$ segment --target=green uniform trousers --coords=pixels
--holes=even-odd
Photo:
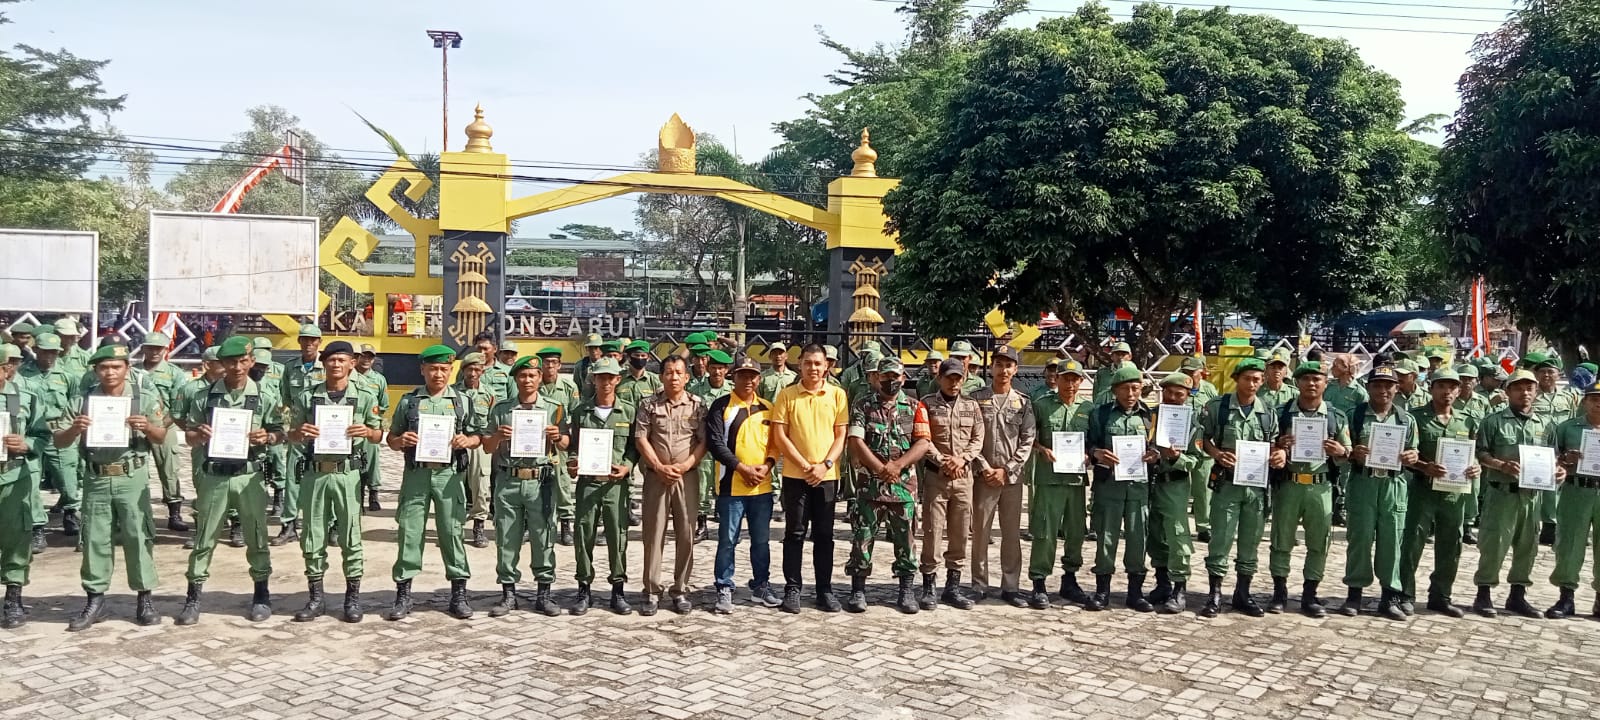
[[[1063,552],[1059,559],[1059,564],[1064,574],[1076,574],[1083,564],[1082,546],[1084,541],[1086,510],[1086,485],[1036,484],[1029,510],[1029,527],[1033,537],[1030,550],[1029,573],[1030,580],[1048,579],[1052,574],[1052,566],[1057,563],[1055,549],[1059,536],[1063,544]]]
[[[574,532],[576,578],[579,583],[592,583],[595,577],[594,554],[597,523],[603,523],[608,555],[608,582],[613,584],[627,581],[626,551],[630,489],[626,478],[615,481],[580,478],[576,483],[575,513],[576,525]]]
[[[89,594],[103,594],[108,590],[114,569],[114,548],[119,536],[126,566],[129,588],[135,591],[155,590],[158,584],[153,556],[154,524],[151,508],[148,465],[143,465],[122,476],[85,475],[83,489],[81,542],[82,554],[80,576],[83,588]]]
[[[190,554],[186,576],[189,582],[204,583],[209,577],[209,571],[218,538],[226,524],[229,508],[240,509],[240,521],[246,549],[245,553],[252,581],[269,580],[272,571],[270,559],[269,537],[265,512],[268,500],[265,482],[259,472],[250,472],[234,475],[216,475],[203,470],[193,477],[197,496],[194,508],[196,523],[194,547]]]
[[[1480,563],[1474,577],[1474,585],[1493,587],[1499,585],[1501,570],[1509,550],[1512,555],[1512,563],[1506,579],[1510,585],[1531,586],[1533,566],[1537,555],[1541,496],[1547,494],[1542,491],[1519,490],[1513,482],[1504,484],[1486,482],[1483,487],[1481,526],[1479,536]]]
[[[1148,549],[1152,565],[1157,568],[1167,568],[1172,582],[1188,582],[1193,547],[1188,515],[1191,487],[1189,475],[1183,474],[1177,479],[1158,480],[1150,485],[1150,510],[1148,522]]]
[[[169,428],[164,440],[161,444],[151,444],[151,452],[153,463],[157,472],[162,490],[162,503],[167,504],[184,501],[184,497],[181,491],[179,473],[179,465],[180,459],[178,439],[183,431],[174,426]]]
[[[714,461],[708,451],[702,459],[696,471],[698,475],[700,497],[697,515],[716,520],[715,502],[717,493],[716,480],[713,467]]]
[[[1464,498],[1463,519],[1463,529],[1477,526],[1480,509],[1481,487],[1481,477],[1472,479],[1472,491]]]
[[[441,468],[417,467],[404,470],[396,513],[397,529],[397,557],[392,569],[393,581],[399,582],[413,578],[421,572],[426,523],[431,506],[434,518],[437,545],[443,560],[446,578],[452,581],[471,577],[461,529],[466,516],[465,472],[457,471],[452,463]]]
[[[354,469],[320,473],[314,467],[307,470],[300,480],[300,507],[305,517],[304,527],[300,531],[300,545],[308,580],[322,580],[327,570],[328,547],[327,538],[330,520],[337,530],[344,578],[360,578],[364,576],[364,554],[361,523],[363,504],[363,456]]]
[[[475,521],[487,521],[492,519],[494,510],[492,497],[491,476],[494,458],[480,448],[464,450],[467,458],[467,468],[464,478],[468,501],[467,519]]]
[[[42,459],[37,455],[26,460],[26,471],[21,473],[21,481],[28,485],[31,494],[29,502],[30,515],[32,519],[31,526],[44,528],[48,521],[47,505],[43,496],[44,471]],[[83,470],[80,462],[78,477],[82,478]],[[81,486],[80,488],[80,508],[81,506]]]
[[[284,523],[300,519],[299,497],[300,477],[300,461],[303,456],[303,449],[298,445],[289,445],[285,451],[281,473],[281,482],[279,487],[283,490],[283,501],[280,513],[280,521]]]
[[[380,489],[382,484],[382,477],[380,467],[380,449],[377,443],[368,442],[363,445],[363,453],[364,465],[362,474],[363,486],[367,488]]]
[[[1092,510],[1095,526],[1099,534],[1093,571],[1096,576],[1115,574],[1118,545],[1126,539],[1123,551],[1123,570],[1130,575],[1146,574],[1146,546],[1150,488],[1148,482],[1098,481],[1093,488],[1095,500]]]
[[[1410,484],[1402,558],[1402,594],[1405,599],[1416,600],[1416,574],[1428,541],[1432,540],[1435,556],[1435,566],[1430,578],[1428,601],[1451,601],[1453,585],[1457,577],[1463,545],[1462,521],[1470,494],[1442,492],[1431,489],[1431,480],[1413,479]]]
[[[1227,573],[1227,560],[1237,542],[1237,552],[1234,562],[1235,571],[1242,576],[1252,576],[1256,573],[1265,517],[1266,490],[1262,488],[1236,486],[1230,480],[1224,479],[1212,490],[1211,503],[1212,538],[1208,545],[1206,564],[1208,575],[1215,577],[1225,577]]]
[[[31,548],[31,531],[33,511],[37,501],[36,484],[27,472],[19,467],[5,473],[9,475],[0,486],[0,584],[27,586],[32,557]]]
[[[55,505],[63,510],[78,511],[81,505],[81,487],[80,478],[82,469],[79,449],[75,443],[65,448],[48,447],[42,454],[41,466],[45,478],[49,480],[60,494]],[[44,504],[40,502],[40,509],[44,510]]]
[[[1331,543],[1331,528],[1333,500],[1333,485],[1326,480],[1312,484],[1295,483],[1293,474],[1289,474],[1287,480],[1273,488],[1272,501],[1272,526],[1269,556],[1269,573],[1276,578],[1286,578],[1290,575],[1291,554],[1298,541],[1298,532],[1302,524],[1305,529],[1307,549],[1302,578],[1308,582],[1322,582]],[[1331,479],[1331,474],[1322,477]]]
[[[522,470],[534,470],[534,477],[526,479],[511,477],[508,470],[496,469],[494,511],[497,557],[496,574],[498,584],[514,584],[521,581],[521,574],[517,566],[520,559],[521,545],[525,537],[529,544],[530,568],[537,583],[549,583],[554,581],[556,560],[554,546],[558,491],[556,477],[560,473],[553,464]]]
[[[1347,484],[1347,554],[1344,584],[1351,588],[1366,588],[1376,579],[1381,589],[1401,592],[1401,549],[1406,523],[1409,475],[1402,472],[1387,478],[1375,478],[1364,472],[1357,470],[1352,472]]]
[[[1574,485],[1574,477],[1569,476],[1566,483],[1562,484],[1556,494],[1559,498],[1556,541],[1554,547],[1556,558],[1555,566],[1550,578],[1551,583],[1562,589],[1577,589],[1584,558],[1592,541],[1595,545],[1597,557],[1600,557],[1600,488],[1587,488]],[[1592,587],[1600,591],[1600,567],[1593,568]]]
[[[912,577],[918,566],[913,554],[911,524],[915,506],[914,502],[892,503],[874,501],[871,493],[864,489],[858,492],[848,514],[851,531],[851,546],[844,573],[850,577],[869,577],[872,571],[874,542],[880,525],[886,528],[886,535],[893,548],[892,576],[899,578]]]
[[[557,519],[561,521],[572,521],[575,516],[575,481],[564,469],[566,465],[567,456],[566,452],[556,452],[552,458],[556,468]]]
[[[1559,492],[1546,492],[1540,502],[1540,511],[1539,518],[1542,523],[1556,523],[1559,527],[1559,512],[1558,510],[1561,499]]]
[[[1204,457],[1190,471],[1190,495],[1195,532],[1209,531],[1211,524],[1210,500],[1212,492],[1209,485],[1209,480],[1215,461],[1208,457]]]

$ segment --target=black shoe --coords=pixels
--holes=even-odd
[[[1361,607],[1363,600],[1363,592],[1361,588],[1349,588],[1346,601],[1340,610],[1341,614],[1347,617],[1357,617],[1360,613]]]
[[[166,503],[169,513],[169,517],[167,525],[168,529],[175,532],[188,532],[191,528],[182,518],[182,501],[175,501]]]
[[[1077,582],[1075,574],[1063,574],[1060,589],[1058,596],[1067,602],[1082,605],[1087,604],[1089,597]]]
[[[570,520],[561,520],[559,526],[557,539],[557,543],[564,546],[571,546],[573,543],[572,528],[572,524]]]
[[[1087,542],[1098,542],[1098,532],[1091,530],[1087,530],[1084,536],[1084,540]]]
[[[1001,600],[1010,606],[1018,608],[1028,607],[1029,603],[1028,599],[1019,591],[1003,590],[1000,596]]]
[[[1414,600],[1406,598],[1397,591],[1394,600],[1395,604],[1406,617],[1411,617],[1415,615],[1415,605]]]
[[[1048,592],[1046,588],[1046,580],[1041,578],[1033,580],[1033,591],[1029,596],[1027,600],[1029,607],[1036,610],[1044,610],[1049,609],[1051,605]]]
[[[827,613],[837,613],[842,611],[842,606],[833,592],[830,586],[825,586],[818,584],[815,589],[815,598],[814,607],[818,610]]]
[[[851,591],[848,599],[845,605],[845,610],[852,613],[864,613],[867,609],[867,603],[865,595],[865,582],[866,578],[863,576],[856,576],[851,578]]]
[[[1529,619],[1542,619],[1544,614],[1536,610],[1526,600],[1525,587],[1520,585],[1512,585],[1509,599],[1504,607],[1505,611],[1517,614]]]
[[[917,603],[913,577],[909,575],[898,577],[898,585],[895,606],[897,610],[904,614],[915,614],[920,610]]]
[[[504,616],[508,614],[513,610],[517,609],[517,602],[515,588],[515,584],[511,583],[502,583],[502,594],[500,600],[492,606],[488,612],[489,617],[495,618]]]
[[[347,623],[358,623],[364,618],[364,611],[361,604],[360,593],[361,577],[346,577],[346,589],[343,604],[343,620]]]
[[[800,586],[796,585],[786,585],[782,602],[780,608],[783,612],[794,614],[800,613]]]
[[[591,591],[591,587],[589,583],[579,583],[576,601],[568,610],[569,614],[576,616],[580,616],[586,614],[592,602]]]
[[[1233,608],[1251,617],[1261,617],[1266,613],[1256,602],[1250,590],[1252,576],[1246,575],[1239,575],[1236,580],[1236,586],[1231,604]]]
[[[266,580],[254,581],[254,590],[248,615],[248,619],[252,622],[262,622],[271,617],[272,613],[269,588],[269,582]]]
[[[192,625],[200,621],[200,593],[202,588],[201,584],[192,582],[183,594],[183,609],[179,610],[177,617],[172,618],[172,625]]]
[[[413,607],[411,593],[412,579],[397,581],[395,598],[391,608],[383,617],[389,621],[397,621],[408,617]]]
[[[467,593],[467,580],[463,578],[451,580],[451,592],[447,612],[452,617],[459,620],[467,620],[473,616],[473,611],[468,602]]]
[[[657,614],[659,606],[657,597],[651,593],[647,592],[643,595],[643,599],[638,611],[641,616],[647,617],[651,617]]]
[[[1380,599],[1377,609],[1378,616],[1397,621],[1404,621],[1406,616],[1399,606],[1398,592],[1383,587],[1380,595]]]
[[[21,591],[21,585],[8,583],[5,587],[5,596],[3,608],[0,612],[0,629],[14,629],[22,626],[25,622]]]
[[[933,573],[924,573],[922,577],[923,581],[921,591],[918,600],[919,610],[932,611],[936,610],[938,602],[936,592],[936,575]]]
[[[1145,598],[1142,587],[1145,574],[1139,574],[1129,574],[1127,595],[1125,599],[1125,607],[1138,612],[1150,612],[1154,610],[1153,604]]]
[[[136,599],[135,624],[144,627],[160,625],[161,617],[153,607],[152,592],[147,590],[137,592]]]
[[[1172,589],[1168,596],[1157,610],[1162,614],[1177,614],[1186,611],[1185,581],[1173,583]]]
[[[1164,567],[1157,567],[1155,573],[1156,577],[1155,584],[1151,592],[1144,598],[1153,605],[1158,605],[1164,602],[1170,594],[1172,586],[1170,578],[1169,569]]]
[[[1312,618],[1325,618],[1327,609],[1317,595],[1319,583],[1314,581],[1305,581],[1300,604],[1301,613]]]
[[[709,533],[707,515],[698,515],[695,529],[694,538],[695,543],[703,542],[709,538]]]
[[[1198,531],[1195,537],[1196,542],[1209,543],[1211,539],[1211,534],[1209,529],[1204,529]]]
[[[551,583],[547,582],[537,583],[537,587],[533,611],[542,615],[552,617],[558,615],[560,611],[553,599],[551,593]]]
[[[686,595],[669,595],[672,610],[679,615],[688,615],[692,610],[692,604]]]
[[[1020,531],[1019,535],[1021,539],[1028,542],[1032,542],[1034,538],[1030,530],[1025,529]]]
[[[1556,525],[1554,522],[1544,522],[1541,526],[1539,537],[1539,544],[1546,546],[1554,545]]]
[[[280,529],[280,533],[269,542],[269,546],[276,547],[300,540],[297,528],[298,521],[292,519],[284,522]]]
[[[1341,508],[1336,508],[1332,511],[1331,520],[1331,525],[1334,527],[1346,527],[1346,518],[1344,510]]]
[[[1466,528],[1463,533],[1462,540],[1463,544],[1476,546],[1478,543],[1478,537],[1472,528]]]
[[[36,555],[43,553],[47,546],[44,526],[40,525],[33,528],[31,544],[30,548],[31,554]]]
[[[229,521],[229,528],[228,545],[235,548],[244,548],[245,542],[242,533],[242,527],[239,520],[235,519]]]
[[[603,547],[608,545],[605,535],[597,529],[595,536],[595,547]]]
[[[636,509],[630,508],[628,517],[629,527],[637,527],[641,525],[641,518],[639,513]]]
[[[1222,576],[1209,576],[1207,597],[1202,607],[1197,613],[1200,617],[1213,618],[1220,614]]]
[[[1111,575],[1096,575],[1096,589],[1089,597],[1084,609],[1091,611],[1100,611],[1106,608],[1109,597]]]
[[[68,537],[74,537],[80,534],[80,523],[76,511],[71,509],[65,509],[62,514],[62,535]]]
[[[1272,579],[1274,588],[1265,611],[1271,614],[1280,614],[1286,609],[1287,601],[1287,595],[1286,578],[1274,576]]]
[[[106,614],[103,594],[95,593],[88,593],[85,607],[69,623],[66,629],[69,633],[81,631],[103,620]]]
[[[313,580],[308,580],[308,599],[306,605],[300,610],[296,612],[292,618],[294,622],[309,622],[323,616],[326,610],[325,606],[323,582],[321,578]]]
[[[488,546],[489,542],[485,532],[484,521],[480,519],[473,521],[472,538],[470,542],[471,545],[478,548],[483,548]]]
[[[1480,585],[1478,587],[1477,594],[1471,609],[1480,615],[1487,618],[1494,618],[1498,616],[1498,611],[1495,607],[1492,598],[1490,586]]]
[[[939,602],[961,610],[970,610],[974,604],[972,600],[964,595],[961,586],[961,572],[957,570],[947,570],[947,577],[945,586]]]
[[[274,488],[271,500],[266,511],[266,516],[270,518],[280,515],[282,508],[283,497],[284,491],[280,488]]]
[[[633,609],[627,602],[625,598],[624,583],[620,582],[612,583],[612,588],[609,606],[611,611],[618,615],[627,615],[632,614]]]
[[[1427,609],[1449,617],[1458,619],[1464,617],[1464,611],[1447,600],[1440,598],[1435,598],[1429,600],[1426,606]]]
[[[379,500],[377,488],[368,488],[367,495],[367,511],[373,513],[381,512],[382,508]]]

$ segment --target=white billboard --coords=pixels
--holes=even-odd
[[[12,229],[0,229],[0,256],[6,259],[0,266],[0,310],[73,313],[95,317],[98,293],[98,233],[88,232]]]
[[[317,311],[319,221],[313,217],[271,216],[153,211],[150,218],[149,267],[149,307],[151,311],[312,315]]]

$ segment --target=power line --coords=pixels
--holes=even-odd
[[[1430,20],[1493,23],[1503,22],[1496,20],[1434,16],[1403,16],[1380,13],[1362,13],[1266,8],[1255,6],[1221,6],[1212,4],[1180,2],[1163,2],[1160,4],[1208,9],[1219,7],[1230,7],[1234,9],[1252,9],[1270,12],[1292,12],[1355,15],[1374,18],[1407,19],[1412,18]],[[1296,27],[1337,30],[1392,32],[1439,35],[1469,36],[1476,37],[1481,32],[1430,29],[1292,22]],[[1030,8],[1022,12],[1067,15],[1076,13],[1077,9]],[[903,6],[909,6],[911,0],[867,0],[873,2]],[[979,10],[994,10],[995,6],[987,5],[963,4],[963,8]],[[1146,0],[1110,0],[1132,4],[1140,4]],[[1131,14],[1113,14],[1117,19],[1126,20],[1132,18]]]

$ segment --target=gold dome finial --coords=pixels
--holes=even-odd
[[[850,174],[853,177],[877,177],[875,164],[878,154],[869,144],[870,137],[868,128],[862,128],[860,145],[852,152],[851,158],[855,164]]]
[[[480,103],[475,109],[475,120],[464,129],[468,139],[464,152],[486,153],[493,152],[489,141],[493,134],[493,128],[485,122],[483,109]]]
[[[696,170],[696,137],[694,132],[681,118],[678,114],[674,113],[660,130],[658,137],[658,172],[666,173],[694,174]]]

